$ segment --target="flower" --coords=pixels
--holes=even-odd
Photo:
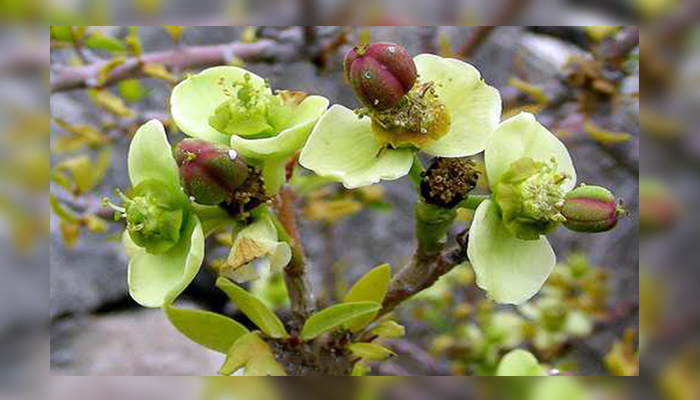
[[[485,84],[476,68],[462,61],[422,53],[414,58],[419,77],[413,88],[401,101],[399,106],[383,111],[370,111],[371,116],[357,114],[341,105],[333,105],[319,120],[301,153],[300,164],[319,175],[331,177],[342,182],[346,188],[355,188],[365,186],[384,180],[398,179],[408,174],[416,151],[421,150],[431,155],[450,158],[470,156],[483,151],[490,134],[497,125],[501,114],[501,99],[497,90]]]
[[[274,192],[284,179],[284,160],[303,146],[317,121],[328,108],[329,100],[320,96],[309,96],[301,92],[279,91],[274,94],[264,79],[239,67],[221,66],[207,69],[180,82],[174,89],[171,96],[171,113],[176,124],[187,135],[214,143],[230,146],[239,154],[249,159],[258,160],[263,164],[263,174],[269,191]]]
[[[563,206],[566,194],[574,188],[576,181],[576,173],[570,156],[565,146],[530,114],[522,113],[501,123],[494,132],[485,150],[485,169],[493,194],[493,199],[484,201],[477,208],[471,228],[468,249],[469,259],[476,273],[478,286],[487,291],[490,297],[497,302],[519,304],[529,299],[537,293],[554,268],[556,261],[555,254],[545,235],[553,230],[564,218],[558,210]]]
[[[126,220],[127,226],[123,239],[129,262],[128,281],[131,298],[143,306],[156,308],[172,302],[192,281],[202,265],[204,250],[204,235],[201,222],[179,184],[178,169],[163,126],[158,120],[152,120],[140,127],[131,142],[128,157],[129,177],[134,188],[128,197],[123,195],[124,207],[111,206]]]
[[[286,243],[279,241],[278,233],[274,224],[267,216],[263,216],[237,233],[227,261],[224,265],[218,267],[218,273],[239,283],[255,280],[268,273],[281,271],[290,261],[292,256],[290,246]]]

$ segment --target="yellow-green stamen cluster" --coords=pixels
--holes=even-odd
[[[547,234],[567,219],[561,213],[566,193],[562,185],[569,177],[565,174],[559,172],[557,162],[553,159],[546,162],[539,162],[527,157],[514,162],[495,187],[495,198],[501,210],[504,223],[511,233],[524,240],[534,240],[543,234]]]
[[[414,146],[418,147],[427,145],[439,139],[448,132],[451,124],[449,114],[446,107],[437,93],[434,82],[428,82],[417,84],[404,96],[396,107],[380,111],[365,109],[359,111],[359,115],[367,115],[371,117],[373,131],[379,140],[396,148],[408,146]]]
[[[124,206],[118,206],[105,199],[104,204],[115,211],[115,220],[125,219],[126,229],[135,244],[154,254],[160,254],[168,251],[177,243],[180,237],[180,232],[184,218],[184,211],[175,205],[168,204],[168,199],[163,199],[153,193],[142,193],[130,198],[119,192]]]
[[[525,215],[534,219],[562,222],[567,219],[561,214],[561,208],[564,204],[565,193],[561,186],[567,179],[566,175],[556,172],[557,164],[555,160],[551,160],[547,163],[543,163],[539,172],[526,179],[521,185],[523,200],[523,210]]]
[[[246,73],[242,82],[238,81],[229,83],[222,77],[218,82],[226,99],[217,107],[214,113],[209,119],[210,126],[222,133],[230,135],[261,137],[269,137],[282,130],[292,117],[293,105],[288,103],[285,96],[281,93],[271,95],[268,82],[262,87],[258,87],[253,83],[251,75]]]

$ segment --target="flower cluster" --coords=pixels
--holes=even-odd
[[[222,276],[238,282],[252,280],[285,267],[293,258],[289,237],[268,207],[289,177],[287,166],[298,158],[300,164],[320,176],[341,182],[348,190],[411,175],[421,198],[415,215],[433,220],[417,223],[419,247],[429,254],[437,249],[426,242],[439,243],[457,215],[455,209],[469,205],[476,210],[470,230],[467,252],[479,285],[498,303],[522,303],[537,293],[553,269],[557,258],[545,236],[561,225],[579,232],[601,232],[613,228],[621,211],[610,191],[594,186],[576,187],[576,172],[566,147],[531,114],[523,113],[501,122],[502,105],[499,91],[485,83],[476,67],[458,60],[424,53],[412,58],[405,49],[391,42],[356,46],[345,59],[345,78],[364,106],[354,111],[341,105],[330,106],[327,98],[294,91],[273,91],[266,80],[244,69],[230,66],[214,67],[188,77],[174,88],[170,103],[174,122],[188,137],[172,149],[161,122],[149,121],[134,136],[129,153],[129,174],[134,188],[122,196],[123,205],[111,205],[126,224],[124,243],[130,260],[129,283],[132,298],[147,307],[167,307],[191,283],[203,262],[205,237],[226,224],[233,225],[230,256],[215,269]],[[473,162],[463,159],[483,152],[491,196],[471,204],[469,195],[479,177]],[[421,171],[418,152],[435,157],[428,171]]]
[[[345,77],[364,106],[356,112],[335,104],[322,116],[301,153],[300,163],[317,174],[337,179],[349,188],[361,187],[384,180],[394,180],[407,175],[415,166],[415,154],[420,152],[443,159],[456,159],[484,152],[486,175],[493,195],[478,205],[470,230],[468,256],[477,276],[477,284],[487,292],[494,301],[505,303],[522,303],[537,293],[555,266],[556,256],[545,236],[563,223],[568,229],[585,232],[601,232],[614,228],[621,211],[612,194],[607,189],[590,186],[576,188],[576,172],[566,147],[531,114],[522,113],[501,122],[501,99],[498,91],[484,82],[477,68],[458,60],[423,53],[411,59],[406,50],[395,44],[358,45],[345,59]],[[437,176],[440,181],[426,191],[428,177],[421,185],[424,199],[445,197],[433,189],[451,187],[463,180],[455,171]],[[438,219],[449,222],[452,217],[423,204],[417,216],[432,214]],[[458,208],[462,201],[443,203],[443,208]],[[433,236],[418,232],[418,238]]]

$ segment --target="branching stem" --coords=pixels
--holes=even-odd
[[[289,185],[285,184],[280,190],[277,203],[277,214],[280,223],[287,235],[285,239],[291,247],[292,253],[292,259],[289,265],[284,269],[285,281],[290,299],[292,310],[296,320],[297,325],[301,327],[305,321],[315,310],[314,298],[310,282],[307,275],[307,261],[299,233],[298,233],[294,203],[295,197],[292,189]]]

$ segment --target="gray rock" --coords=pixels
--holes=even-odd
[[[51,222],[52,229],[50,251],[50,318],[54,318],[68,314],[76,314],[85,313],[96,310],[107,303],[119,301],[127,295],[127,260],[121,243],[107,240],[102,236],[83,235],[73,249],[66,248],[60,235],[56,230],[58,223]]]
[[[52,375],[99,375],[122,376],[126,375],[147,376],[178,376],[191,375],[195,376],[216,374],[224,359],[224,355],[207,350],[190,341],[173,328],[161,310],[138,310],[91,317],[80,320],[73,320],[56,326],[52,333],[51,348]]]

